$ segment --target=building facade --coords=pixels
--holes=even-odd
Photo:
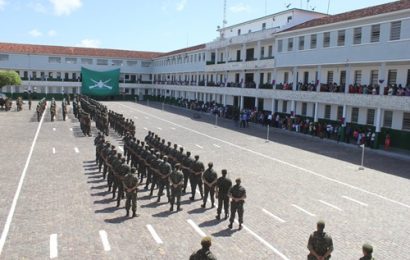
[[[23,80],[23,85],[19,87],[7,86],[4,92],[15,93],[31,90],[40,93],[78,93],[81,85],[81,66],[101,71],[116,68],[121,70],[121,92],[126,95],[145,95],[162,96],[207,102],[214,101],[223,105],[302,117],[316,122],[322,120],[347,125],[373,128],[381,141],[389,132],[396,147],[410,149],[410,1],[397,1],[386,4],[330,16],[320,13],[298,9],[293,9],[223,28],[218,29],[219,37],[211,42],[166,53],[135,52],[131,51],[43,46],[0,43],[0,69],[10,69],[18,71]]]

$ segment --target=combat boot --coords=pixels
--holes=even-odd
[[[218,220],[220,220],[220,214],[217,214],[215,218]]]
[[[242,223],[240,223],[239,226],[239,230],[243,229],[242,228]]]
[[[177,211],[182,211],[182,209],[178,204]]]
[[[129,209],[127,209],[126,212],[126,217],[129,217]]]
[[[133,211],[132,218],[137,217],[136,211]]]
[[[120,207],[120,201],[117,201],[117,203],[116,207]]]
[[[173,205],[171,205],[170,210],[172,213],[173,209]]]
[[[232,228],[232,224],[231,222],[228,226],[231,230]]]
[[[228,219],[229,215],[230,214],[226,213],[224,218],[225,220]]]

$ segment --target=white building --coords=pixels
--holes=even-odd
[[[80,85],[79,78],[82,65],[95,70],[121,69],[121,91],[128,94],[156,95],[216,102],[220,104],[287,114],[310,118],[315,121],[322,120],[338,121],[342,118],[348,124],[374,127],[383,139],[387,131],[392,135],[393,145],[410,150],[410,96],[398,96],[406,93],[405,87],[410,85],[410,1],[397,1],[386,4],[330,16],[320,13],[298,9],[293,9],[223,28],[218,29],[219,37],[212,42],[166,53],[155,53],[117,50],[79,48],[0,43],[0,69],[12,69],[18,71],[23,80],[23,87],[7,87],[5,92],[21,92],[27,88],[36,88],[39,93],[78,93]]]

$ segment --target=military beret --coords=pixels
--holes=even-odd
[[[241,178],[236,178],[235,182],[238,183],[240,183],[241,182]]]
[[[189,151],[187,151],[186,154],[189,155],[192,153]]]
[[[195,159],[199,159],[199,155],[195,155]]]
[[[211,237],[207,236],[203,238],[202,237],[201,244],[202,246],[206,247],[210,247],[211,245]]]
[[[167,144],[170,145],[172,143],[168,141]]]
[[[185,149],[182,147],[180,147],[180,151],[183,151]]]
[[[227,174],[227,170],[225,169],[223,169],[222,172],[223,175]]]
[[[145,142],[143,141],[141,141],[141,145],[144,146],[145,144]]]
[[[179,146],[176,144],[174,144],[174,147],[177,148]]]
[[[210,167],[214,166],[213,165],[213,162],[209,162],[208,165]]]
[[[364,243],[362,247],[363,251],[364,251],[369,254],[372,254],[373,250],[373,248],[370,244],[366,243],[365,244]]]

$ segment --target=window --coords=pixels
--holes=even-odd
[[[81,64],[92,65],[93,64],[93,60],[88,58],[81,58]]]
[[[362,71],[360,70],[356,70],[354,73],[354,84],[361,84],[362,76]]]
[[[359,108],[355,107],[353,107],[351,113],[351,121],[352,123],[356,123],[358,122]]]
[[[239,29],[238,28],[237,33],[238,36],[241,35],[241,29]]]
[[[310,37],[310,49],[315,49],[317,46],[317,36],[316,34],[312,34]]]
[[[369,125],[374,125],[375,111],[375,109],[368,109],[367,112],[367,119],[366,124]]]
[[[283,40],[278,40],[278,52],[282,52],[283,50]]]
[[[345,46],[345,30],[339,30],[338,33],[338,40],[337,45],[340,46]]]
[[[269,45],[268,48],[268,57],[273,57],[273,50],[272,47],[273,49],[272,45]]]
[[[77,62],[77,58],[65,58],[65,62],[68,64],[76,64]]]
[[[392,127],[393,111],[389,111],[387,110],[385,111],[384,112],[383,127],[390,128]]]
[[[338,106],[337,109],[337,120],[339,120],[343,118],[343,106]]]
[[[108,65],[108,60],[104,59],[97,59],[97,65]]]
[[[388,71],[388,78],[387,83],[388,85],[392,85],[396,84],[397,80],[397,71],[396,69],[392,69]]]
[[[289,38],[288,41],[288,46],[287,50],[290,51],[294,50],[293,49],[293,38]]]
[[[331,115],[331,105],[325,105],[324,118],[326,119],[330,119]]]
[[[130,60],[132,61],[127,61],[127,66],[136,66],[138,63],[138,61],[136,61]]]
[[[403,116],[403,125],[402,130],[410,130],[410,113],[404,113]]]
[[[112,65],[115,66],[122,66],[123,65],[123,61],[121,60],[112,60]]]
[[[302,104],[302,109],[301,114],[304,116],[308,115],[307,114],[307,104],[308,103],[304,102]]]
[[[407,73],[407,77],[406,86],[410,86],[410,68]]]
[[[300,36],[299,39],[299,50],[304,50],[304,43],[305,43],[304,39],[305,37],[304,36]]]
[[[287,103],[289,103],[285,100],[283,100],[282,105],[282,111],[283,113],[287,113]]]
[[[361,44],[362,36],[362,28],[360,27],[356,28],[354,28],[353,36],[354,40],[353,39],[353,44]]]
[[[288,72],[284,72],[284,83],[288,83],[289,79],[289,73]]]
[[[262,30],[265,30],[266,28],[266,23],[262,23]]]
[[[380,24],[376,24],[378,25],[372,25],[371,28],[371,42],[379,42],[380,38]]]
[[[345,86],[346,84],[346,70],[345,72],[344,70],[340,72],[340,85]]]
[[[0,54],[0,61],[8,61],[9,59],[9,55],[7,54]]]
[[[371,85],[375,85],[378,84],[378,70],[371,70],[370,77],[370,83]]]
[[[287,23],[290,23],[292,19],[292,16],[288,16],[287,19]]]
[[[59,57],[49,57],[49,63],[55,63],[53,64],[57,63],[61,63],[61,58]]]
[[[263,58],[265,55],[265,49],[263,45],[260,50],[260,58]]]
[[[326,48],[330,46],[330,32],[327,32],[323,33],[323,47]]]
[[[391,23],[390,39],[391,41],[396,40],[400,40],[401,32],[401,21],[396,21]]]
[[[328,71],[327,76],[327,84],[332,84],[334,81],[334,75],[333,71]]]

